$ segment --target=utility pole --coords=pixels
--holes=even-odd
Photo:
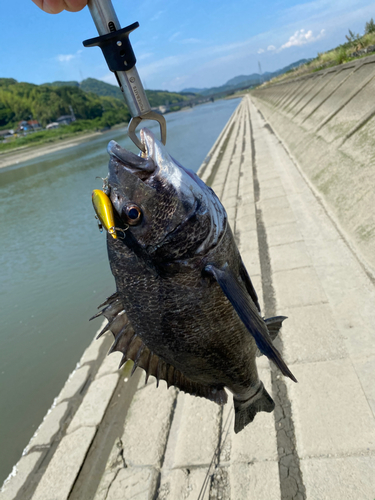
[[[260,86],[263,82],[262,72],[261,65],[260,61],[258,61],[259,74],[259,78],[260,84]]]

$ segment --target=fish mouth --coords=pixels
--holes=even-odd
[[[110,177],[116,176],[117,177],[121,169],[123,169],[139,178],[140,180],[145,181],[154,173],[157,168],[156,164],[152,158],[153,143],[153,136],[142,129],[141,132],[141,141],[145,146],[146,154],[141,153],[139,156],[123,148],[115,141],[111,140],[108,145],[107,150],[110,156],[109,169],[109,173]]]

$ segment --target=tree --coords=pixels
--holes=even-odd
[[[373,18],[371,18],[369,22],[366,22],[365,27],[365,34],[367,34],[375,32],[375,24]]]
[[[354,43],[358,41],[361,38],[359,34],[356,34],[349,29],[349,35],[345,35],[345,36],[349,43]]]

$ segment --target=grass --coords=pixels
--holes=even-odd
[[[353,53],[372,45],[375,45],[375,32],[365,35],[355,40],[343,44],[329,51],[322,53],[318,53],[317,57],[309,62],[297,68],[279,76],[264,84],[281,82],[289,79],[293,79],[300,76],[338,65],[360,58],[375,54],[374,53],[366,54],[359,56],[352,56]]]

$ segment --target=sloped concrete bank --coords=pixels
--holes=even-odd
[[[375,55],[293,80],[272,85],[253,91],[252,95],[256,105],[314,188],[328,211],[361,258],[373,276],[375,272],[375,206],[374,199],[375,175]]]

